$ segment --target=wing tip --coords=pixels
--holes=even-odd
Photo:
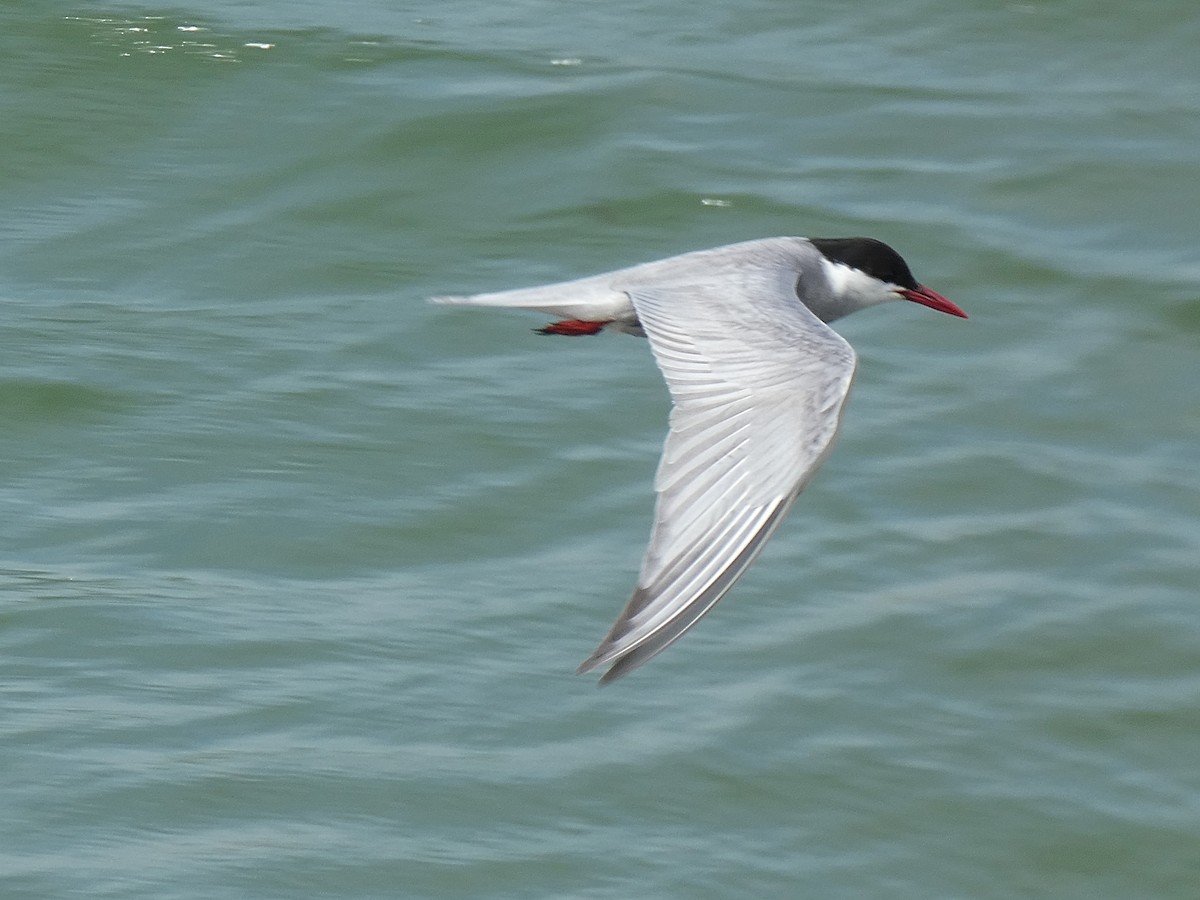
[[[608,669],[600,678],[598,684],[602,686],[610,683],[640,665],[645,659],[630,665],[630,660],[641,645],[640,641],[629,647],[621,647],[619,640],[611,632],[590,655],[575,670],[575,675],[585,675],[608,665]]]
[[[614,653],[614,642],[610,634],[575,670],[575,675],[584,675],[592,672],[607,665],[614,664],[619,661],[626,651],[619,651]],[[610,680],[608,672],[601,677],[601,683],[605,683]]]
[[[584,675],[590,673],[601,665],[601,663],[596,653],[593,653],[578,666],[575,671],[575,675]]]
[[[615,657],[604,658],[608,655],[598,649],[575,670],[575,675],[584,675],[611,663],[607,671],[602,674],[597,682],[597,686],[602,687],[609,684],[638,667],[648,659],[634,660],[636,650],[629,650]]]
[[[650,590],[639,586],[610,632],[595,650],[576,670],[576,674],[584,674],[606,665],[610,666],[598,681],[601,686],[612,682],[655,658],[693,628],[732,588],[782,521],[795,499],[794,495],[789,499],[780,499],[758,510],[760,514],[753,518],[754,526],[752,536],[719,574],[667,618],[643,633],[642,628],[630,627],[630,619],[645,607]]]
[[[630,618],[645,606],[647,590],[639,585],[634,591],[612,628],[593,651],[577,668],[575,674],[583,675],[605,666],[610,666],[609,670],[599,679],[601,684],[609,683],[634,667],[622,667],[621,663],[653,634],[646,634],[631,640]]]

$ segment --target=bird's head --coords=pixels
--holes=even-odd
[[[967,314],[950,300],[916,281],[904,259],[886,243],[870,238],[853,237],[849,238],[815,238],[810,241],[820,252],[832,294],[821,318],[828,321],[873,305],[899,299],[905,299],[951,315],[967,318]]]

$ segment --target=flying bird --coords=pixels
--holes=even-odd
[[[833,445],[856,367],[856,352],[827,324],[852,312],[892,300],[905,299],[964,319],[967,315],[951,301],[915,280],[907,263],[894,249],[876,239],[775,237],[693,252],[594,276],[539,287],[432,299],[435,303],[533,310],[556,318],[538,332],[549,335],[593,335],[607,328],[647,338],[673,400],[669,429],[655,481],[657,495],[652,532],[635,590],[607,636],[577,670],[580,674],[608,666],[601,683],[612,681],[649,661],[681,637],[724,597],[766,544]]]

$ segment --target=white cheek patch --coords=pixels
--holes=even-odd
[[[834,294],[856,302],[854,306],[861,307],[897,299],[899,287],[881,281],[860,270],[843,263],[822,259],[824,270]]]

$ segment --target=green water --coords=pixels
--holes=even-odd
[[[1200,10],[1194,5],[900,3],[877,9],[839,3],[403,4],[224,2],[197,5],[5,4],[0,13],[0,897],[154,898],[1195,898],[1200,867],[1200,416],[1195,402],[1200,338]],[[839,322],[862,360],[839,446],[766,552],[721,607],[661,659],[608,689],[572,675],[626,601],[644,547],[668,399],[644,341],[618,336],[559,341],[532,334],[539,317],[428,307],[424,298],[564,279],[694,249],[774,234],[875,235],[904,252],[918,277],[968,310],[966,323],[904,303]]]

